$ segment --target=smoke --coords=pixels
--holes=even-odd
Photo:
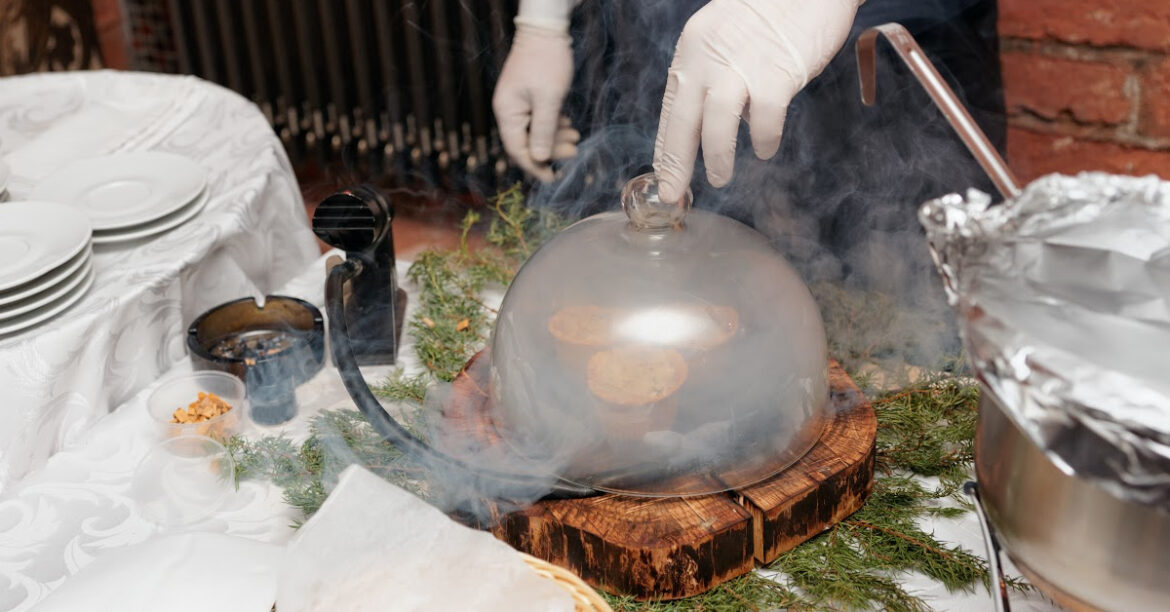
[[[886,47],[880,44],[878,103],[871,109],[860,104],[853,50],[854,37],[866,27],[895,19],[908,26],[997,146],[1003,143],[1002,105],[994,39],[996,13],[994,1],[871,0],[864,5],[850,40],[832,64],[792,102],[780,153],[770,162],[754,158],[746,132],[741,134],[734,179],[725,189],[710,188],[700,160],[692,186],[696,207],[722,213],[755,227],[792,263],[816,297],[828,329],[831,353],[851,368],[878,361],[937,367],[952,361],[959,349],[955,329],[915,214],[919,203],[949,192],[994,189],[924,92]],[[619,190],[629,178],[650,170],[662,93],[674,46],[687,18],[706,2],[699,0],[646,0],[588,3],[573,22],[578,78],[564,108],[585,136],[576,158],[562,167],[559,181],[534,188],[528,203],[577,218],[618,207]],[[416,430],[436,447],[476,469],[466,470],[442,461],[423,463],[421,486],[428,498],[445,510],[490,522],[494,512],[519,508],[545,495],[574,460],[570,453],[544,447],[485,443],[491,433],[442,413],[452,392],[449,384],[432,386]],[[528,483],[521,486],[486,475],[488,471],[525,475]],[[688,441],[675,438],[651,441],[678,450]],[[780,299],[763,306],[782,309],[787,301]],[[695,439],[712,433],[699,424]]]
[[[870,109],[861,105],[854,54],[854,39],[865,27],[896,20],[908,26],[993,141],[1002,148],[1004,129],[995,32],[996,10],[992,0],[873,0],[862,7],[851,38],[829,67],[792,102],[781,150],[773,161],[761,161],[752,154],[745,124],[741,133],[733,181],[721,190],[709,186],[700,160],[692,185],[696,207],[718,212],[747,223],[766,235],[814,289],[824,309],[879,300],[886,316],[861,330],[840,312],[825,311],[830,328],[835,356],[852,363],[885,358],[933,367],[952,362],[958,350],[957,336],[914,211],[925,200],[973,187],[993,193],[994,189],[955,134],[892,51],[879,43],[878,104]],[[689,16],[706,3],[698,0],[597,3],[595,11],[581,11],[574,25],[578,79],[565,107],[584,135],[577,158],[564,166],[557,183],[537,186],[530,198],[531,205],[554,208],[573,219],[617,207],[621,185],[650,168],[662,94],[676,39]]]
[[[551,454],[523,454],[516,446],[517,437],[510,437],[511,444],[500,438],[493,422],[472,418],[455,420],[448,409],[454,385],[439,383],[428,389],[425,417],[420,424],[426,438],[441,452],[460,461],[470,469],[443,460],[426,462],[430,500],[446,512],[468,518],[480,524],[492,524],[497,516],[521,509],[548,494],[567,465],[567,457]],[[492,473],[513,476],[506,479],[495,478]]]
[[[548,494],[566,465],[566,459],[530,457],[517,453],[515,445],[504,443],[494,436],[494,427],[485,420],[458,418],[463,412],[451,410],[452,384],[439,381],[430,384],[422,403],[383,401],[382,405],[389,415],[446,457],[406,455],[388,461],[385,443],[363,423],[329,412],[314,420],[312,430],[316,443],[311,447],[303,447],[302,452],[312,453],[321,467],[320,485],[324,493],[331,492],[344,469],[351,465],[360,465],[425,499],[445,512],[460,517],[470,524],[491,525],[496,517],[525,507]],[[352,408],[339,385],[311,401],[337,408]],[[509,474],[507,479],[496,478],[493,474]]]

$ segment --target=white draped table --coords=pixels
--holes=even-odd
[[[191,525],[163,529],[144,516],[132,495],[132,480],[136,467],[150,450],[164,439],[146,409],[147,397],[163,380],[192,370],[190,359],[183,357],[166,373],[131,397],[120,407],[80,433],[70,446],[55,454],[46,465],[13,484],[0,498],[0,612],[29,610],[98,556],[160,536],[197,532],[213,532],[273,544],[284,544],[293,533],[292,523],[301,517],[296,510],[284,504],[281,489],[263,481],[244,481],[215,515]],[[354,408],[335,369],[327,365],[317,376],[297,389],[298,416],[282,426],[264,427],[248,422],[244,436],[286,435],[295,440],[308,436],[308,421],[321,410]],[[301,270],[301,274],[272,293],[298,297],[322,307],[326,255]],[[412,374],[422,372],[408,339],[398,366]],[[394,372],[394,366],[362,368],[370,382]],[[115,602],[104,603],[91,609],[119,610]],[[400,263],[399,277],[405,274],[406,264]],[[269,612],[267,606],[255,612]]]
[[[43,178],[70,161],[104,154],[149,150],[176,153],[194,159],[208,171],[209,204],[195,219],[159,237],[116,247],[94,246],[95,284],[82,301],[58,318],[14,337],[0,337],[0,493],[22,475],[43,465],[50,456],[80,439],[102,417],[131,398],[186,356],[182,330],[201,312],[224,301],[278,288],[318,256],[295,178],[281,145],[257,107],[237,94],[192,77],[102,71],[48,74],[0,79],[0,155],[11,168],[10,199],[19,201]],[[0,517],[0,534],[12,525]]]
[[[137,464],[161,438],[145,409],[146,397],[155,385],[150,385],[86,431],[69,447],[0,496],[0,611],[22,612],[30,609],[98,557],[170,533],[145,518],[131,495],[131,481]],[[291,537],[298,513],[283,503],[280,489],[265,482],[246,480],[218,513],[181,531],[225,534],[281,546]],[[299,415],[285,426],[262,428],[252,424],[246,436],[285,434],[294,440],[304,439],[310,418],[324,409],[354,409],[335,369],[330,365],[297,390]],[[918,573],[898,577],[910,592],[923,598],[934,610],[975,612],[992,610],[990,597],[981,586],[972,592],[948,593],[941,585]],[[984,553],[978,522],[971,513],[959,519],[932,518],[924,527],[946,542],[958,543],[981,557]],[[326,257],[320,258],[276,293],[298,297],[322,306]],[[408,333],[401,348],[398,367],[408,376],[423,372]],[[1059,610],[1039,595],[1013,596],[1013,610],[1035,612]],[[405,281],[406,262],[399,262],[399,276],[410,295],[407,317],[415,310],[416,287]],[[395,367],[362,368],[367,380],[373,383],[395,371]],[[190,360],[182,359],[164,378],[191,369]],[[95,610],[119,610],[115,602],[91,608]],[[495,303],[501,297],[495,294],[484,301]],[[269,612],[265,606],[253,612]]]

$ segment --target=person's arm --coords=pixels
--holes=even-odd
[[[580,136],[561,115],[561,106],[571,84],[573,75],[573,58],[570,37],[568,33],[571,10],[581,0],[521,0],[515,21],[516,32],[493,95],[493,106],[503,147],[510,158],[527,173],[545,181],[552,180],[554,174],[548,164],[553,159],[566,159],[576,155],[576,144]]]
[[[668,76],[655,147],[654,164],[662,200],[674,202],[683,196],[690,183],[700,142],[703,149],[708,181],[717,188],[726,185],[732,177],[740,118],[748,120],[753,150],[760,159],[771,159],[779,148],[787,108],[792,98],[820,73],[846,41],[860,0],[713,0],[690,18],[680,37]]]

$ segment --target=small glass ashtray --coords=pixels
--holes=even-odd
[[[231,373],[243,380],[247,388],[252,422],[261,425],[278,425],[289,421],[297,414],[296,387],[312,378],[324,366],[324,320],[319,310],[306,301],[286,296],[267,296],[262,305],[250,297],[227,302],[209,310],[194,321],[188,331],[187,345],[196,370],[217,370]]]

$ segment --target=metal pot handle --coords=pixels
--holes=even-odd
[[[996,612],[1010,612],[1011,608],[1008,593],[1006,580],[1001,566],[1000,548],[993,529],[983,508],[976,482],[968,481],[963,485],[963,490],[972,500],[980,524],[988,559],[990,578],[994,580],[998,591],[998,597],[994,590],[992,595]]]
[[[876,102],[876,40],[879,34],[888,39],[897,53],[923,87],[1004,197],[1013,198],[1020,194],[1019,182],[952,90],[943,79],[912,36],[904,27],[896,23],[889,23],[869,28],[862,33],[855,44],[863,103],[869,106]]]

